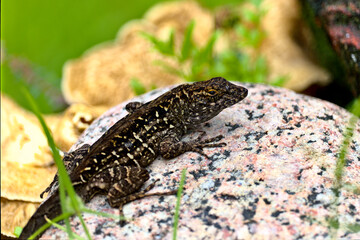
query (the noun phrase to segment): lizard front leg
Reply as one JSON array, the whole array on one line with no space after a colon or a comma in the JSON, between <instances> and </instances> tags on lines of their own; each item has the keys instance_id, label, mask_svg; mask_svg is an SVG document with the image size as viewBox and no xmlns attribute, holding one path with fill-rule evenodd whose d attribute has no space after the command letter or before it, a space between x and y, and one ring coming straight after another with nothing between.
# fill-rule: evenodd
<instances>
[{"instance_id":1,"label":"lizard front leg","mask_svg":"<svg viewBox=\"0 0 360 240\"><path fill-rule=\"evenodd\" d=\"M160 146L160 154L163 158L167 159L171 159L180 155L186 152L196 152L208 158L210 158L204 153L203 148L221 147L226 146L226 143L221 142L219 143L212 143L218 141L223 138L222 134L215 137L201 140L206 133L202 130L200 136L193 140L188 142L184 142L180 141L176 136L176 134L172 134L166 137L161 141Z\"/></svg>"},{"instance_id":2,"label":"lizard front leg","mask_svg":"<svg viewBox=\"0 0 360 240\"><path fill-rule=\"evenodd\" d=\"M130 102L125 106L125 110L129 112L129 113L133 113L134 112L138 109L144 104L140 102Z\"/></svg>"},{"instance_id":3,"label":"lizard front leg","mask_svg":"<svg viewBox=\"0 0 360 240\"><path fill-rule=\"evenodd\" d=\"M89 151L90 147L90 145L88 144L84 144L79 148L73 151L68 153L64 153L63 162L66 169L68 173L84 158ZM43 195L48 192L50 191L54 184L58 182L58 173L56 173L53 180L49 186L40 194L40 197L43 198Z\"/></svg>"}]
</instances>

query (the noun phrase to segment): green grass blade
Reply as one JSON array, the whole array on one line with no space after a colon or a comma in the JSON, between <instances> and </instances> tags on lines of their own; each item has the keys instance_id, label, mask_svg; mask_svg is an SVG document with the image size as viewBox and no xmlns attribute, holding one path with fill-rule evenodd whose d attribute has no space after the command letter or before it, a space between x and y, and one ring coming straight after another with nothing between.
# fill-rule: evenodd
<instances>
[{"instance_id":1,"label":"green grass blade","mask_svg":"<svg viewBox=\"0 0 360 240\"><path fill-rule=\"evenodd\" d=\"M132 78L130 81L130 86L134 92L136 96L137 95L140 95L146 93L146 89L144 85L139 81L140 80L136 78Z\"/></svg>"},{"instance_id":2,"label":"green grass blade","mask_svg":"<svg viewBox=\"0 0 360 240\"><path fill-rule=\"evenodd\" d=\"M88 239L91 240L92 238L90 233L86 225L84 220L81 215L81 212L78 212L77 215L81 223L85 233Z\"/></svg>"},{"instance_id":3,"label":"green grass blade","mask_svg":"<svg viewBox=\"0 0 360 240\"><path fill-rule=\"evenodd\" d=\"M16 228L15 226L14 234L18 239L21 233L23 228L22 228L18 226Z\"/></svg>"},{"instance_id":4,"label":"green grass blade","mask_svg":"<svg viewBox=\"0 0 360 240\"><path fill-rule=\"evenodd\" d=\"M160 60L156 60L152 63L155 63L153 64L161 67L166 71L172 74L177 76L182 77L184 76L184 73L180 70L169 65L165 62Z\"/></svg>"},{"instance_id":5,"label":"green grass blade","mask_svg":"<svg viewBox=\"0 0 360 240\"><path fill-rule=\"evenodd\" d=\"M53 157L58 168L59 172L59 181L60 185L59 188L60 202L62 210L64 213L66 211L65 202L65 186L61 183L63 183L67 180L64 179L64 174L60 174L61 172L61 166L62 166L66 176L68 177L66 173L66 171L61 159L59 152L51 135L50 131L47 126L34 100L29 91L24 84L20 87L22 91L29 104L32 111L38 119L40 123L47 138L48 144L50 147L52 151ZM68 232L70 235L69 237L71 238L71 230L69 222L66 218L65 220L66 226L67 226ZM70 183L70 178L69 181Z\"/></svg>"},{"instance_id":6,"label":"green grass blade","mask_svg":"<svg viewBox=\"0 0 360 240\"><path fill-rule=\"evenodd\" d=\"M347 183L345 183L344 182L343 187L346 191L352 192L353 194L360 195L360 185L351 184Z\"/></svg>"},{"instance_id":7,"label":"green grass blade","mask_svg":"<svg viewBox=\"0 0 360 240\"><path fill-rule=\"evenodd\" d=\"M174 217L173 236L173 240L176 240L177 238L177 231L178 227L179 217L180 206L183 189L185 182L186 173L187 169L186 168L182 170L180 182L179 187L177 194L177 199L175 211Z\"/></svg>"},{"instance_id":8,"label":"green grass blade","mask_svg":"<svg viewBox=\"0 0 360 240\"><path fill-rule=\"evenodd\" d=\"M348 230L349 229L351 232L355 233L360 232L360 224L354 223L355 224L350 224L346 226Z\"/></svg>"},{"instance_id":9,"label":"green grass blade","mask_svg":"<svg viewBox=\"0 0 360 240\"><path fill-rule=\"evenodd\" d=\"M46 221L57 228L61 230L66 232L66 229L62 226L58 224L47 218L46 217ZM74 238L79 240L83 240L85 239L80 236L74 233Z\"/></svg>"},{"instance_id":10,"label":"green grass blade","mask_svg":"<svg viewBox=\"0 0 360 240\"><path fill-rule=\"evenodd\" d=\"M281 76L276 78L271 81L270 82L271 85L280 87L284 86L284 85L288 80L289 78L285 76Z\"/></svg>"},{"instance_id":11,"label":"green grass blade","mask_svg":"<svg viewBox=\"0 0 360 240\"><path fill-rule=\"evenodd\" d=\"M202 65L202 64L211 62L213 58L213 56L212 56L215 43L217 39L219 34L218 32L214 32L211 36L206 45L201 49L198 52L194 58L195 63L193 64L198 64Z\"/></svg>"},{"instance_id":12,"label":"green grass blade","mask_svg":"<svg viewBox=\"0 0 360 240\"><path fill-rule=\"evenodd\" d=\"M338 229L341 228L339 218L340 219L338 206L340 197L341 189L345 189L343 183L343 177L345 169L346 162L346 158L351 141L358 118L355 115L351 116L344 135L344 139L341 146L339 155L337 159L335 171L334 170L335 180L333 186L333 191L335 195L335 198L332 204L333 214L327 220L329 227L334 231L331 231L331 238L337 238L338 233Z\"/></svg>"},{"instance_id":13,"label":"green grass blade","mask_svg":"<svg viewBox=\"0 0 360 240\"><path fill-rule=\"evenodd\" d=\"M191 66L191 71L190 76L188 76L187 80L194 81L198 81L199 79L203 79L207 74L213 65L214 61L213 51L214 45L216 41L219 34L219 32L214 32L204 47L200 49L195 51L193 58L193 60Z\"/></svg>"},{"instance_id":14,"label":"green grass blade","mask_svg":"<svg viewBox=\"0 0 360 240\"><path fill-rule=\"evenodd\" d=\"M32 234L29 238L29 239L33 239L38 235L45 231L45 230L51 226L51 222L50 224L49 222L45 224ZM56 223L57 222L61 221L62 220L68 219L69 217L73 215L73 213L67 212L69 213L64 213L58 216L51 220L51 221Z\"/></svg>"},{"instance_id":15,"label":"green grass blade","mask_svg":"<svg viewBox=\"0 0 360 240\"><path fill-rule=\"evenodd\" d=\"M349 108L350 112L351 112L355 115L359 117L360 117L360 97L358 97L358 98L354 100Z\"/></svg>"},{"instance_id":16,"label":"green grass blade","mask_svg":"<svg viewBox=\"0 0 360 240\"><path fill-rule=\"evenodd\" d=\"M335 178L336 180L335 185L335 189L339 190L342 186L342 179L346 162L346 158L348 151L349 146L353 135L355 126L358 119L356 116L352 116L350 119L348 126L345 133L343 142L340 150L339 157L337 160L335 171Z\"/></svg>"},{"instance_id":17,"label":"green grass blade","mask_svg":"<svg viewBox=\"0 0 360 240\"><path fill-rule=\"evenodd\" d=\"M66 201L66 197L65 190L66 190L70 198L72 206L75 210L79 209L80 205L77 198L76 199L76 194L66 170L62 161L58 150L53 139L49 129L46 124L44 119L41 114L34 100L26 87L23 85L21 88L21 90L27 100L28 101L33 112L38 119L40 123L47 138L48 144L51 148L54 160L58 168L59 180L59 188L60 202L63 213L67 212ZM69 238L73 238L72 231L68 219L64 219L65 221L69 236Z\"/></svg>"},{"instance_id":18,"label":"green grass blade","mask_svg":"<svg viewBox=\"0 0 360 240\"><path fill-rule=\"evenodd\" d=\"M167 41L163 41L148 33L144 32L141 33L142 36L152 43L155 49L159 52L163 54L163 55L174 56L174 31L171 31L169 38Z\"/></svg>"},{"instance_id":19,"label":"green grass blade","mask_svg":"<svg viewBox=\"0 0 360 240\"><path fill-rule=\"evenodd\" d=\"M175 56L175 34L174 30L171 30L168 42L166 43L168 43L168 47L169 55L171 56Z\"/></svg>"},{"instance_id":20,"label":"green grass blade","mask_svg":"<svg viewBox=\"0 0 360 240\"><path fill-rule=\"evenodd\" d=\"M122 220L128 221L132 219L123 218L125 217L119 215L111 214L108 213L95 211L91 209L86 208L82 208L81 211L84 212L96 215L103 217L112 218L110 219L119 220L119 221Z\"/></svg>"},{"instance_id":21,"label":"green grass blade","mask_svg":"<svg viewBox=\"0 0 360 240\"><path fill-rule=\"evenodd\" d=\"M56 164L57 164L59 170L59 174L66 184L72 186L69 176L68 176L65 168L61 159L59 152L51 135L50 131L47 126L44 119L41 114L34 101L28 90L23 86L22 91L25 96L29 102L34 114L35 114L39 121L47 138L48 143L52 151L53 156ZM69 187L67 187L68 192L71 193L75 194L75 192L73 188Z\"/></svg>"},{"instance_id":22,"label":"green grass blade","mask_svg":"<svg viewBox=\"0 0 360 240\"><path fill-rule=\"evenodd\" d=\"M63 178L62 178L59 173L59 190L60 202L61 208L63 213L67 213L68 212L68 208L66 205L66 190L63 182ZM71 226L68 218L65 218L64 220L66 227L67 232L70 240L74 238L73 233L71 229Z\"/></svg>"},{"instance_id":23,"label":"green grass blade","mask_svg":"<svg viewBox=\"0 0 360 240\"><path fill-rule=\"evenodd\" d=\"M181 51L181 55L179 59L180 62L182 62L186 60L190 57L191 57L191 54L194 49L194 46L192 40L193 30L195 25L195 21L191 21L188 26L187 26L184 34L184 38L182 44Z\"/></svg>"}]
</instances>

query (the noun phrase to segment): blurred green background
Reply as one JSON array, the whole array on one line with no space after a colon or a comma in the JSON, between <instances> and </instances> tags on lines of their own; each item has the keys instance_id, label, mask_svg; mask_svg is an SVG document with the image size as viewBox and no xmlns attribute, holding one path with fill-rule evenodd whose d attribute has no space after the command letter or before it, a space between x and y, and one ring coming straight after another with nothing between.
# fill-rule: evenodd
<instances>
[{"instance_id":1,"label":"blurred green background","mask_svg":"<svg viewBox=\"0 0 360 240\"><path fill-rule=\"evenodd\" d=\"M67 0L57 1L35 0L2 0L1 5L1 49L2 53L1 72L1 91L12 98L22 106L28 109L28 104L18 91L20 83L25 82L38 104L43 113L59 112L66 107L60 91L60 84L63 64L68 60L81 56L86 50L99 43L114 39L119 29L123 24L132 19L141 18L148 8L162 0L137 0L127 1L109 0L105 1L93 0L79 0L75 1ZM240 1L234 0L217 1L213 0L201 0L200 2L204 7L212 8L222 4L226 4Z\"/></svg>"}]
</instances>

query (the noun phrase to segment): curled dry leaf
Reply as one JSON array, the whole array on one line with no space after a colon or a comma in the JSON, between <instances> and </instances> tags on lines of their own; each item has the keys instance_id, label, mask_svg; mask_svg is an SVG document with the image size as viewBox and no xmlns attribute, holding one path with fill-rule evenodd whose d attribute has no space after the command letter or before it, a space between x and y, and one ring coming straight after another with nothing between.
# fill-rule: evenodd
<instances>
[{"instance_id":1,"label":"curled dry leaf","mask_svg":"<svg viewBox=\"0 0 360 240\"><path fill-rule=\"evenodd\" d=\"M48 147L47 140L43 133L39 123L34 115L22 109L8 98L4 96L1 96L1 151L2 161L14 161L20 165L39 166L47 166L52 164L52 159L50 151ZM41 155L41 159L37 157Z\"/></svg>"},{"instance_id":2,"label":"curled dry leaf","mask_svg":"<svg viewBox=\"0 0 360 240\"><path fill-rule=\"evenodd\" d=\"M268 62L270 73L270 78L281 76L286 76L288 79L284 87L297 91L301 91L313 84L326 85L330 80L330 74L313 61L314 58L312 49L313 41L309 28L302 18L300 2L296 0L264 0L263 4L267 12L262 21L262 25L267 34L261 49L262 53Z\"/></svg>"},{"instance_id":3,"label":"curled dry leaf","mask_svg":"<svg viewBox=\"0 0 360 240\"><path fill-rule=\"evenodd\" d=\"M68 151L70 148L77 140L83 131L98 117L108 108L99 106L95 107L92 107L82 104L74 104L68 108L65 112L62 117L59 121L54 131L54 137L58 147L64 151Z\"/></svg>"},{"instance_id":4,"label":"curled dry leaf","mask_svg":"<svg viewBox=\"0 0 360 240\"><path fill-rule=\"evenodd\" d=\"M42 200L39 195L52 181L57 169L55 165L48 167L36 167L21 165L15 162L3 160L5 158L2 158L1 175L1 197L4 197L10 200L20 200L34 202L41 202Z\"/></svg>"},{"instance_id":5,"label":"curled dry leaf","mask_svg":"<svg viewBox=\"0 0 360 240\"><path fill-rule=\"evenodd\" d=\"M1 197L13 200L20 200L37 202L41 201L39 195L43 190L51 181L56 171L50 150L48 146L47 141L37 120L32 114L22 109L6 97L2 96L1 101L1 176Z\"/></svg>"},{"instance_id":6,"label":"curled dry leaf","mask_svg":"<svg viewBox=\"0 0 360 240\"><path fill-rule=\"evenodd\" d=\"M45 136L39 123L34 115L22 109L5 96L1 96L1 165L1 233L8 236L13 236L14 227L18 226L23 227L26 223L42 200L39 195L50 183L56 173L57 168L53 163L52 155ZM81 132L87 128L89 124L106 109L101 107L91 108L79 104L69 107L64 114L49 116L45 117L47 123L53 132L58 145L62 145L63 149L68 149L77 139Z\"/></svg>"},{"instance_id":7,"label":"curled dry leaf","mask_svg":"<svg viewBox=\"0 0 360 240\"><path fill-rule=\"evenodd\" d=\"M147 12L142 20L134 20L124 25L119 31L117 38L114 42L101 44L92 48L81 58L70 61L65 65L62 84L64 96L69 103L83 103L91 105L101 105L112 106L134 96L129 83L132 78L137 78L148 89L153 85L161 87L183 81L180 77L170 74L160 66L153 63L160 60L177 69L177 62L154 51L151 44L141 36L140 32L146 32L164 40L168 38L171 29L175 29L175 46L179 47L185 28L192 19L196 22L193 34L193 40L197 45L202 46L208 41L215 29L215 17L208 11L200 7L196 2L190 1L176 2L162 3L155 6ZM316 83L321 85L329 82L330 78L329 74L312 60L311 47L311 35L308 28L301 18L301 9L297 0L276 0L272 1L264 0L264 8L267 13L260 23L268 36L262 45L259 53L264 55L269 65L269 74L270 80L279 76L286 76L288 80L285 86L296 91L301 91L311 85ZM228 42L233 40L225 38L234 38L234 33L219 38L215 47L216 52L222 51L229 46Z\"/></svg>"},{"instance_id":8,"label":"curled dry leaf","mask_svg":"<svg viewBox=\"0 0 360 240\"><path fill-rule=\"evenodd\" d=\"M1 197L1 233L6 236L15 237L14 232L15 227L19 226L20 227L24 227L28 220L35 211L39 205L38 203L32 203L20 201L11 201L7 199Z\"/></svg>"},{"instance_id":9,"label":"curled dry leaf","mask_svg":"<svg viewBox=\"0 0 360 240\"><path fill-rule=\"evenodd\" d=\"M157 61L162 61L176 68L176 62L154 51L151 44L139 33L144 32L149 33L164 40L168 38L171 29L175 29L175 45L179 45L186 27L192 19L196 21L194 32L194 41L200 45L204 45L208 40L214 28L213 18L209 12L201 8L196 2L177 2L165 3L156 6L149 10L143 20L138 20L132 21L126 24L120 29L117 39L112 43L106 43L96 46L90 50L81 58L68 62L64 67L62 85L63 92L66 100L70 103L83 103L91 105L101 105L112 106L121 102L134 96L134 93L131 88L129 83L132 78L137 78L148 89L153 85L161 87L180 82L183 79L169 73L160 66L153 63Z\"/></svg>"}]
</instances>

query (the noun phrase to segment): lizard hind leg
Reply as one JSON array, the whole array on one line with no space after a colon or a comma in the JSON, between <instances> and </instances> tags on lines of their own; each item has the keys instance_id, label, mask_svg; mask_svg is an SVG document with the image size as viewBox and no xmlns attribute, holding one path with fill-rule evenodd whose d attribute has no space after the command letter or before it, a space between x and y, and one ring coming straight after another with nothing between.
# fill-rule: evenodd
<instances>
[{"instance_id":1,"label":"lizard hind leg","mask_svg":"<svg viewBox=\"0 0 360 240\"><path fill-rule=\"evenodd\" d=\"M119 197L116 196L123 195L124 190L121 188L121 184L115 184L110 190L108 194L108 196L109 202L112 207L118 207L119 209L119 216L124 217L123 210L123 206L127 203L140 199L147 197L153 196L157 196L174 195L177 193L177 190L170 191L164 192L162 192L146 193L151 190L159 180L160 179L157 179L149 185L143 190L139 192L135 192L133 193L119 198ZM127 222L123 219L119 221L119 226L124 226Z\"/></svg>"},{"instance_id":2,"label":"lizard hind leg","mask_svg":"<svg viewBox=\"0 0 360 240\"><path fill-rule=\"evenodd\" d=\"M143 183L149 179L149 174L147 170L141 167L131 166L116 165L105 168L99 171L94 175L91 178L84 189L84 193L82 193L83 199L87 202L91 200L95 194L100 192L104 192L108 194L108 199L112 199L110 196L118 197L122 197L126 196L135 192L142 187ZM111 202L109 201L112 207Z\"/></svg>"}]
</instances>

